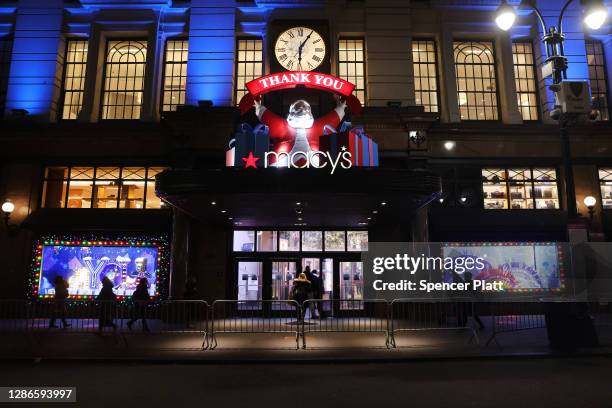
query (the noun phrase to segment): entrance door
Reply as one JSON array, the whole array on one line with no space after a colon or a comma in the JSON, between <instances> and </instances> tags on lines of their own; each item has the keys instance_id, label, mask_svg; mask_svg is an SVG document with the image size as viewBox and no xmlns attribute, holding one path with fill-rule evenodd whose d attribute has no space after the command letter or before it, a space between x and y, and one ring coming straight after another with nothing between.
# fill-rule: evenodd
<instances>
[{"instance_id":1,"label":"entrance door","mask_svg":"<svg viewBox=\"0 0 612 408\"><path fill-rule=\"evenodd\" d=\"M252 310L261 309L261 303L259 302L245 303L249 301L257 301L262 299L262 289L263 267L263 263L259 261L237 261L237 289L238 291L237 300L246 302L238 305L239 310Z\"/></svg>"},{"instance_id":2,"label":"entrance door","mask_svg":"<svg viewBox=\"0 0 612 408\"><path fill-rule=\"evenodd\" d=\"M293 281L297 276L297 262L291 261L273 261L271 268L272 287L271 300L289 300ZM292 309L292 307L285 303L273 303L272 308L274 310L283 310Z\"/></svg>"},{"instance_id":3,"label":"entrance door","mask_svg":"<svg viewBox=\"0 0 612 408\"><path fill-rule=\"evenodd\" d=\"M363 269L362 262L352 261L354 262L340 262L340 297L343 301L340 302L340 310L346 310L363 309L363 302L353 302L356 300L363 300Z\"/></svg>"}]
</instances>

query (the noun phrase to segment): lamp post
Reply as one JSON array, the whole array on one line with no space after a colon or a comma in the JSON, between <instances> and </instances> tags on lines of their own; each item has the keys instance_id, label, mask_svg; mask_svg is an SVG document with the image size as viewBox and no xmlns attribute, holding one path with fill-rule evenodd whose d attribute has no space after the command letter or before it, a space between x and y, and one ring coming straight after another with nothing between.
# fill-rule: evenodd
<instances>
[{"instance_id":1,"label":"lamp post","mask_svg":"<svg viewBox=\"0 0 612 408\"><path fill-rule=\"evenodd\" d=\"M7 200L6 200L2 205L1 209L4 214L4 218L5 224L8 229L9 226L9 221L11 213L15 210L15 206L11 201Z\"/></svg>"},{"instance_id":2,"label":"lamp post","mask_svg":"<svg viewBox=\"0 0 612 408\"><path fill-rule=\"evenodd\" d=\"M572 116L562 112L558 103L557 95L560 90L560 83L567 78L567 71L568 63L564 53L564 46L563 19L568 8L574 0L567 0L561 10L556 26L547 27L543 16L536 4L536 0L523 0L520 5L533 9L541 25L543 34L541 39L546 47L546 59L544 64L550 68L553 84L550 88L555 94L555 109L551 112L551 116L559 121L562 158L565 178L565 192L568 217L572 221L578 219L578 215L575 196L574 176L572 166L568 126ZM599 29L604 23L607 17L607 9L603 4L603 0L579 0L584 7L584 22L590 29ZM506 0L502 0L501 4L497 9L495 21L499 28L505 31L509 30L515 22L517 16L514 8L508 4Z\"/></svg>"}]
</instances>

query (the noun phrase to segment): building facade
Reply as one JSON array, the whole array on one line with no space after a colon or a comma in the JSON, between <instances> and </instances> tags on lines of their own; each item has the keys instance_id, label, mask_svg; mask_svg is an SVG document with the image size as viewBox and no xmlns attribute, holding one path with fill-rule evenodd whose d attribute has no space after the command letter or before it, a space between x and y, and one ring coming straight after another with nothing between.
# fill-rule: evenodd
<instances>
[{"instance_id":1,"label":"building facade","mask_svg":"<svg viewBox=\"0 0 612 408\"><path fill-rule=\"evenodd\" d=\"M4 267L0 297L13 298L41 294L40 263L45 256L36 251L46 240L132 242L137 246L153 237L167 243L167 264L159 295L180 298L187 280L194 278L203 299L287 299L287 282L308 265L325 273L328 297L358 299L364 279L359 255L369 241L462 242L492 241L565 242L575 220L567 219L559 126L550 116L555 100L540 69L545 56L536 15L520 10L518 25L504 33L493 23L498 1L310 0L14 0L0 4L0 141L0 198L16 205L0 237L0 264ZM362 108L343 117L379 143L380 165L375 168L355 168L333 174L312 169L225 169L228 143L241 123L257 124L256 111L241 114L237 105L248 92L246 83L266 75L298 70L323 73L351 82ZM583 28L579 4L569 8L565 26L568 79L589 81L593 106L592 117L572 124L570 131L577 204L593 241L612 238L612 147L608 82L612 43L608 24L596 32ZM283 117L298 98L307 100L315 118L334 110L336 101L327 93L299 87L266 94L261 103ZM547 21L554 25L561 6L553 0L538 2ZM591 211L583 204L586 195L597 198ZM305 38L296 51L288 46L295 37Z\"/></svg>"}]
</instances>

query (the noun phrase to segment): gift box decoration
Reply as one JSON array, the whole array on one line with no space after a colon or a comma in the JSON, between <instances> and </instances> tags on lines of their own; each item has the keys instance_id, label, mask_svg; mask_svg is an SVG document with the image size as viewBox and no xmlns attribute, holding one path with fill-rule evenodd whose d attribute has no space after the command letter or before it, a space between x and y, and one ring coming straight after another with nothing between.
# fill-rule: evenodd
<instances>
[{"instance_id":1,"label":"gift box decoration","mask_svg":"<svg viewBox=\"0 0 612 408\"><path fill-rule=\"evenodd\" d=\"M338 156L343 152L343 147L352 154L350 161L354 167L358 165L359 149L359 136L349 130L349 131L338 132L332 127L327 124L324 128L324 134L319 137L319 151L328 152L332 160L336 161Z\"/></svg>"},{"instance_id":2,"label":"gift box decoration","mask_svg":"<svg viewBox=\"0 0 612 408\"><path fill-rule=\"evenodd\" d=\"M360 153L358 156L358 166L369 167L377 167L379 162L378 159L378 145L371 138L367 136L363 128L358 127L351 129L351 133L352 132L357 135L359 139L359 143Z\"/></svg>"},{"instance_id":3,"label":"gift box decoration","mask_svg":"<svg viewBox=\"0 0 612 408\"><path fill-rule=\"evenodd\" d=\"M256 157L263 158L269 150L270 144L269 129L267 126L260 124L253 128L248 124L242 122L235 134L234 141L234 147L235 151L234 156L234 166L244 167L245 163L242 158L248 157L251 152ZM257 167L263 167L264 164L264 160L257 160ZM228 159L226 154L226 160Z\"/></svg>"}]
</instances>

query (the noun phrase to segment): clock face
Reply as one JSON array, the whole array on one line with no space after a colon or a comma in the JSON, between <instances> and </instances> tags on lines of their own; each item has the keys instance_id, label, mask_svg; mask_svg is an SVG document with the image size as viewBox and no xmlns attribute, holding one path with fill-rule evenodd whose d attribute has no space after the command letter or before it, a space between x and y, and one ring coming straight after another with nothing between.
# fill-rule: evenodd
<instances>
[{"instance_id":1,"label":"clock face","mask_svg":"<svg viewBox=\"0 0 612 408\"><path fill-rule=\"evenodd\" d=\"M303 71L309 71L313 70L323 63L326 53L326 49L325 42L319 33L307 27L293 27L280 34L276 41L275 48L275 56L280 65L288 70Z\"/></svg>"}]
</instances>

